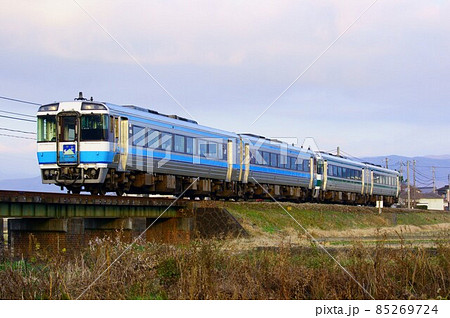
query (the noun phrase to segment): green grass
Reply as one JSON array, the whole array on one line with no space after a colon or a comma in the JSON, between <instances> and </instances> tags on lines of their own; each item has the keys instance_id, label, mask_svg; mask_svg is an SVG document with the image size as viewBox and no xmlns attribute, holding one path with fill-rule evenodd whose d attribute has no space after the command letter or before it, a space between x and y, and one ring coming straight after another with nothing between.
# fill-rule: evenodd
<instances>
[{"instance_id":1,"label":"green grass","mask_svg":"<svg viewBox=\"0 0 450 318\"><path fill-rule=\"evenodd\" d=\"M338 230L389 227L397 225L413 225L417 226L444 223L450 223L450 213L446 212L413 211L409 212L389 210L380 214L373 208L330 205L298 204L283 203L283 205L294 218L306 228L312 228L324 230ZM230 203L225 203L225 207L236 217L244 222L260 229L265 232L272 233L283 230L290 227L295 227L295 223L289 215L275 203L260 202L256 203Z\"/></svg>"}]
</instances>

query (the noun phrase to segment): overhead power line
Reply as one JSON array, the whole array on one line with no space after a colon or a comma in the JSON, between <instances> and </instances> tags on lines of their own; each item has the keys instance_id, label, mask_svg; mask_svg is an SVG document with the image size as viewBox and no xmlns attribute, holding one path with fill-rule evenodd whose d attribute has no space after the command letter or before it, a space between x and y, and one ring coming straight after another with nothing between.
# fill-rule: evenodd
<instances>
[{"instance_id":1,"label":"overhead power line","mask_svg":"<svg viewBox=\"0 0 450 318\"><path fill-rule=\"evenodd\" d=\"M12 129L0 127L0 130L10 131L11 132L15 132L27 134L31 134L36 135L36 133L34 132L23 131L23 130Z\"/></svg>"},{"instance_id":2,"label":"overhead power line","mask_svg":"<svg viewBox=\"0 0 450 318\"><path fill-rule=\"evenodd\" d=\"M14 138L25 139L36 140L36 138L26 137L21 136L17 136L13 135L5 134L0 133L0 136L2 136Z\"/></svg>"},{"instance_id":3,"label":"overhead power line","mask_svg":"<svg viewBox=\"0 0 450 318\"><path fill-rule=\"evenodd\" d=\"M26 104L35 105L39 106L43 104L28 101L17 99L9 97L4 96L0 96L0 100L1 99L17 102Z\"/></svg>"},{"instance_id":4,"label":"overhead power line","mask_svg":"<svg viewBox=\"0 0 450 318\"><path fill-rule=\"evenodd\" d=\"M24 114L13 112L8 111L0 110L0 112L10 114L22 116L25 117L34 118L37 116L26 114Z\"/></svg>"},{"instance_id":5,"label":"overhead power line","mask_svg":"<svg viewBox=\"0 0 450 318\"><path fill-rule=\"evenodd\" d=\"M27 119L15 117L12 116L0 115L0 117L4 118L17 120L22 121L31 122L35 123L37 121L35 120Z\"/></svg>"},{"instance_id":6,"label":"overhead power line","mask_svg":"<svg viewBox=\"0 0 450 318\"><path fill-rule=\"evenodd\" d=\"M433 168L433 167L437 169L437 168L446 169L450 169L450 166L418 166L416 167L427 168Z\"/></svg>"}]
</instances>

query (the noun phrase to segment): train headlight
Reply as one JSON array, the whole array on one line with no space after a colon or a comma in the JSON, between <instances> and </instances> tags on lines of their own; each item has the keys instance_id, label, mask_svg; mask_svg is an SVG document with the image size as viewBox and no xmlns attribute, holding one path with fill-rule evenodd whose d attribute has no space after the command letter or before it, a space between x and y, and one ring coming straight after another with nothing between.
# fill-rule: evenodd
<instances>
[{"instance_id":1,"label":"train headlight","mask_svg":"<svg viewBox=\"0 0 450 318\"><path fill-rule=\"evenodd\" d=\"M58 109L58 105L60 104L53 104L49 105L45 105L40 107L38 111L40 112L43 111L57 111Z\"/></svg>"},{"instance_id":2,"label":"train headlight","mask_svg":"<svg viewBox=\"0 0 450 318\"><path fill-rule=\"evenodd\" d=\"M83 103L81 107L81 110L106 110L106 107L104 105L98 104L91 104Z\"/></svg>"}]
</instances>

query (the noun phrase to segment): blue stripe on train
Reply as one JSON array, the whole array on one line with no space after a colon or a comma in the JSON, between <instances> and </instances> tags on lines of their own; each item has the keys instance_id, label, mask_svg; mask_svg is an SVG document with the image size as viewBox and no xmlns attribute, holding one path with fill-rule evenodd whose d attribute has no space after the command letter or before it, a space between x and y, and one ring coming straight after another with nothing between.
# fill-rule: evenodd
<instances>
[{"instance_id":1,"label":"blue stripe on train","mask_svg":"<svg viewBox=\"0 0 450 318\"><path fill-rule=\"evenodd\" d=\"M106 151L80 151L80 163L110 163L113 161L114 153ZM39 164L56 164L56 151L51 152L37 152L37 156ZM62 152L60 152L60 158L64 158Z\"/></svg>"},{"instance_id":2,"label":"blue stripe on train","mask_svg":"<svg viewBox=\"0 0 450 318\"><path fill-rule=\"evenodd\" d=\"M226 161L222 161L196 157L193 160L193 156L175 153L166 154L165 152L155 150L151 151L146 149L141 152L136 150L135 148L131 148L130 154L146 156L150 153L153 153L153 158L160 159L164 158L170 160L203 165L207 165L226 168L227 166ZM112 163L114 155L114 152L104 151L81 151L80 156L80 163ZM263 167L251 165L250 167L250 171L289 176L309 178L311 174L287 170L268 168L270 167ZM56 164L56 152L52 152L38 152L37 155L39 164ZM240 169L240 164L234 164L232 168L236 170ZM60 156L62 157L62 152L60 152Z\"/></svg>"}]
</instances>

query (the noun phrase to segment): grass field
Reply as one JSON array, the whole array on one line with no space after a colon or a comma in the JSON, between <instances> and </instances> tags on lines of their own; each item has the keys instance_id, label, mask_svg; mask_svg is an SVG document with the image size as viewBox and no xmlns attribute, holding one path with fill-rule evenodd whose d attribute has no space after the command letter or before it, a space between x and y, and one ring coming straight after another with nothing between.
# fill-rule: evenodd
<instances>
[{"instance_id":1,"label":"grass field","mask_svg":"<svg viewBox=\"0 0 450 318\"><path fill-rule=\"evenodd\" d=\"M250 234L248 238L197 240L181 245L152 244L141 242L130 249L90 288L86 289L128 246L124 243L105 239L92 242L89 247L70 256L63 253L49 255L42 252L27 260L13 260L7 257L0 261L0 299L75 299L82 294L84 299L371 299L448 299L450 295L450 216L448 212L410 211L387 209L380 215L376 209L333 205L299 204L282 204L292 216L323 244L332 255L364 287L365 291L325 253L306 237L302 229L276 204L263 202L253 203L212 202L208 203L225 207L238 219Z\"/></svg>"},{"instance_id":2,"label":"grass field","mask_svg":"<svg viewBox=\"0 0 450 318\"><path fill-rule=\"evenodd\" d=\"M414 239L422 243L432 241L434 237L438 239L450 239L450 213L446 211L403 210L399 209L384 209L380 215L377 208L334 205L281 203L286 210L314 237L318 239L327 238L342 238L369 241L369 238L377 237L387 239L397 238L395 240ZM251 240L268 243L272 240L275 245L282 239L288 240L292 243L300 243L308 238L303 230L277 203L267 202L250 203L228 202L222 205L236 217L243 226L251 235Z\"/></svg>"},{"instance_id":3,"label":"grass field","mask_svg":"<svg viewBox=\"0 0 450 318\"><path fill-rule=\"evenodd\" d=\"M372 248L354 244L345 249L329 250L333 255L366 290L357 285L328 255L315 248L295 249L285 243L271 249L240 250L227 248L223 242L213 240L192 242L186 245L176 246L157 244L144 244L136 246L127 252L90 288L86 289L126 247L122 243L102 240L91 244L90 248L70 258L59 255L39 255L27 261L4 261L0 266L0 299L75 299L82 294L82 299L371 299L449 299L450 247L444 244L437 245L432 249L401 247L393 249L387 248L380 242Z\"/></svg>"}]
</instances>

